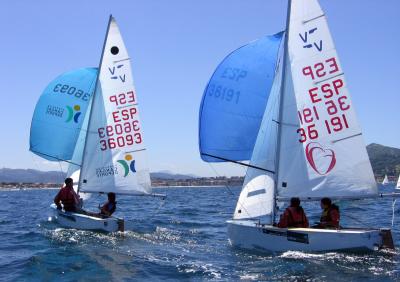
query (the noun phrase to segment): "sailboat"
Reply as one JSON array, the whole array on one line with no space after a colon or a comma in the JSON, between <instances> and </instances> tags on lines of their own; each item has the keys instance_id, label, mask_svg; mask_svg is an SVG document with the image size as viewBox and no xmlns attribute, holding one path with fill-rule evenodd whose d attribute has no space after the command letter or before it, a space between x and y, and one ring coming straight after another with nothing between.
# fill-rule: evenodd
<instances>
[{"instance_id":1,"label":"sailboat","mask_svg":"<svg viewBox=\"0 0 400 282\"><path fill-rule=\"evenodd\" d=\"M385 173L385 176L382 182L382 185L386 185L385 186L389 184L390 184L390 182L387 175Z\"/></svg>"},{"instance_id":2,"label":"sailboat","mask_svg":"<svg viewBox=\"0 0 400 282\"><path fill-rule=\"evenodd\" d=\"M400 174L396 185L396 189L399 189L400 187Z\"/></svg>"},{"instance_id":3,"label":"sailboat","mask_svg":"<svg viewBox=\"0 0 400 282\"><path fill-rule=\"evenodd\" d=\"M138 101L133 81L130 63L130 59L115 19L110 15L100 63L98 69L81 69L62 75L49 84L37 104L32 121L30 141L30 150L36 154L50 161L62 161L70 163L67 175L72 178L78 193L103 193L112 192L122 195L140 195L165 196L152 193L149 170L146 158L146 149L143 139L142 128L139 117ZM55 204L51 205L56 220L63 226L71 228L108 231L106 232L124 231L124 220L114 217L101 218L92 214L84 214L68 212L57 210Z\"/></svg>"},{"instance_id":4,"label":"sailboat","mask_svg":"<svg viewBox=\"0 0 400 282\"><path fill-rule=\"evenodd\" d=\"M231 162L248 167L244 182L232 219L227 221L229 241L234 246L246 249L279 252L290 250L308 251L357 250L374 250L384 247L393 247L390 229L377 228L373 229L361 228L322 229L310 228L279 228L274 226L278 213L278 204L287 201L292 197L298 197L303 201L318 201L323 197L329 197L333 200L350 200L379 197L378 191L362 134L344 78L344 74L329 31L326 18L317 0L288 0L286 32L265 37L242 47L231 53L217 68L205 89L200 109L199 136L199 148L202 159L207 162Z\"/></svg>"}]
</instances>

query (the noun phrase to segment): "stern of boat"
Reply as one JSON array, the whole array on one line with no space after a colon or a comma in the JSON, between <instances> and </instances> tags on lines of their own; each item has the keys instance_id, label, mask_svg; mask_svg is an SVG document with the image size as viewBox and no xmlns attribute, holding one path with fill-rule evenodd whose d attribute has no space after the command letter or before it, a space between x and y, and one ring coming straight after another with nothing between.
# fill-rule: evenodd
<instances>
[{"instance_id":1,"label":"stern of boat","mask_svg":"<svg viewBox=\"0 0 400 282\"><path fill-rule=\"evenodd\" d=\"M380 247L382 249L390 249L394 250L395 248L391 232L391 229L386 228L382 228L381 230L380 228L380 234L382 238L382 243Z\"/></svg>"}]
</instances>

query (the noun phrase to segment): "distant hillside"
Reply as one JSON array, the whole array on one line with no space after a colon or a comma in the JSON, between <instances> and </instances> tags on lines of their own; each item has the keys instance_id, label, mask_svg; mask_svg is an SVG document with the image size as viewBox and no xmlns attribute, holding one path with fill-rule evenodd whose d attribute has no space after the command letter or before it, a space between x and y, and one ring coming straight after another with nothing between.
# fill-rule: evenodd
<instances>
[{"instance_id":1,"label":"distant hillside","mask_svg":"<svg viewBox=\"0 0 400 282\"><path fill-rule=\"evenodd\" d=\"M194 175L176 174L172 173L168 171L162 171L160 172L154 172L150 173L151 179L160 179L175 180L192 179L198 177Z\"/></svg>"},{"instance_id":2,"label":"distant hillside","mask_svg":"<svg viewBox=\"0 0 400 282\"><path fill-rule=\"evenodd\" d=\"M30 169L16 169L2 168L0 171L0 182L12 182L23 183L21 182L28 183L62 183L64 180L65 174L59 171L42 171Z\"/></svg>"},{"instance_id":3,"label":"distant hillside","mask_svg":"<svg viewBox=\"0 0 400 282\"><path fill-rule=\"evenodd\" d=\"M58 171L42 171L30 169L16 169L2 168L0 171L0 182L7 183L15 182L18 183L62 183L65 178L65 173ZM164 172L158 172L150 173L152 179L180 180L187 179L191 179L196 176L190 175L178 174L174 174L170 172L162 171Z\"/></svg>"},{"instance_id":4,"label":"distant hillside","mask_svg":"<svg viewBox=\"0 0 400 282\"><path fill-rule=\"evenodd\" d=\"M386 174L397 177L400 173L400 149L373 143L367 146L367 149L375 176L381 177ZM28 183L62 183L66 175L58 171L41 171L30 169L14 169L4 168L0 170L0 182L15 182L19 183L23 182ZM168 171L162 171L160 172L154 172L150 173L152 180L185 180L197 178L195 175L175 174Z\"/></svg>"},{"instance_id":5,"label":"distant hillside","mask_svg":"<svg viewBox=\"0 0 400 282\"><path fill-rule=\"evenodd\" d=\"M399 175L400 171L400 149L381 145L380 144L372 143L367 146L367 149L372 166L375 175L377 176L387 174L393 176Z\"/></svg>"}]
</instances>

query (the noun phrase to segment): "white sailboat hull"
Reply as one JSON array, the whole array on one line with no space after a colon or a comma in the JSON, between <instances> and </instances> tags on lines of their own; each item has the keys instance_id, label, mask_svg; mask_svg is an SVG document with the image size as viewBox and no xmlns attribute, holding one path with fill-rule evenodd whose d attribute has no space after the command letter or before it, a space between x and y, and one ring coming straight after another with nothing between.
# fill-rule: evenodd
<instances>
[{"instance_id":1,"label":"white sailboat hull","mask_svg":"<svg viewBox=\"0 0 400 282\"><path fill-rule=\"evenodd\" d=\"M279 228L269 225L260 225L256 222L251 220L227 220L228 227L229 241L233 246L245 249L258 251L281 252L290 250L297 251L309 251L313 252L326 251L346 250L361 251L376 250L383 247L383 235L381 230L377 229L346 229L336 230L324 229L302 228Z\"/></svg>"},{"instance_id":2,"label":"white sailboat hull","mask_svg":"<svg viewBox=\"0 0 400 282\"><path fill-rule=\"evenodd\" d=\"M124 221L115 217L103 218L96 217L83 214L76 213L70 212L66 212L62 210L58 210L55 204L51 204L51 208L53 211L53 218L63 227L76 229L83 230L90 230L107 232L111 232L124 231Z\"/></svg>"}]
</instances>

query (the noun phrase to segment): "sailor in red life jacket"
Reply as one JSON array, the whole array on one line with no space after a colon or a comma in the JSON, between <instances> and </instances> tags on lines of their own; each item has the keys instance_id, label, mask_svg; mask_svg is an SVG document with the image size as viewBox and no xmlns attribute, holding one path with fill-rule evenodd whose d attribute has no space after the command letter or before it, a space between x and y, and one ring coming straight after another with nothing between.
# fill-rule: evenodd
<instances>
[{"instance_id":1,"label":"sailor in red life jacket","mask_svg":"<svg viewBox=\"0 0 400 282\"><path fill-rule=\"evenodd\" d=\"M111 192L110 191L107 195L108 197L108 201L100 208L100 206L99 205L100 211L100 216L110 217L115 211L117 202L116 201L116 194Z\"/></svg>"},{"instance_id":2,"label":"sailor in red life jacket","mask_svg":"<svg viewBox=\"0 0 400 282\"><path fill-rule=\"evenodd\" d=\"M290 205L284 212L281 216L279 223L277 225L278 227L283 228L295 227L296 228L305 228L309 227L308 219L307 218L303 209L300 205L300 199L296 197L292 197L290 201Z\"/></svg>"},{"instance_id":3,"label":"sailor in red life jacket","mask_svg":"<svg viewBox=\"0 0 400 282\"><path fill-rule=\"evenodd\" d=\"M65 181L65 186L62 187L54 199L54 202L59 210L63 209L62 208L61 203L62 203L65 211L72 212L80 212L81 210L80 205L81 207L81 202L79 197L76 193L73 188L73 179L71 178L66 178Z\"/></svg>"},{"instance_id":4,"label":"sailor in red life jacket","mask_svg":"<svg viewBox=\"0 0 400 282\"><path fill-rule=\"evenodd\" d=\"M340 215L339 208L337 205L333 204L332 203L330 198L322 198L321 201L321 209L323 209L320 219L320 223L315 227L320 228L338 228L340 227L339 223L340 219Z\"/></svg>"}]
</instances>

